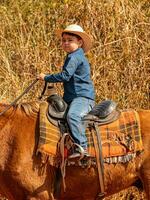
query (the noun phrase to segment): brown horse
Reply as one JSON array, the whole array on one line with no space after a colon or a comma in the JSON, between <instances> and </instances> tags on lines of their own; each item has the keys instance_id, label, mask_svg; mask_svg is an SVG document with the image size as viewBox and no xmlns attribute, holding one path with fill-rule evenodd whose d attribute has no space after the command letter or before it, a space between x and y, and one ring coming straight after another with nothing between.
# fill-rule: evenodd
<instances>
[{"instance_id":1,"label":"brown horse","mask_svg":"<svg viewBox=\"0 0 150 200\"><path fill-rule=\"evenodd\" d=\"M41 165L41 158L35 154L37 146L38 130L38 122L39 104L35 102L35 103L20 104L10 109L0 117L0 190L7 196L9 200L47 200L54 199L53 194L54 183L56 171L56 168L47 165L44 169ZM139 155L133 160L124 164L104 164L105 190L107 196L118 192L123 189L127 188L132 185L138 180L141 180L148 199L150 199L150 110L141 110L139 113L141 126L143 145L144 143L144 152ZM97 168L93 167L87 168L75 167L71 166L66 168L66 193L62 190L59 200L95 200L99 191L99 182ZM7 107L2 103L0 106L0 112Z\"/></svg>"}]
</instances>

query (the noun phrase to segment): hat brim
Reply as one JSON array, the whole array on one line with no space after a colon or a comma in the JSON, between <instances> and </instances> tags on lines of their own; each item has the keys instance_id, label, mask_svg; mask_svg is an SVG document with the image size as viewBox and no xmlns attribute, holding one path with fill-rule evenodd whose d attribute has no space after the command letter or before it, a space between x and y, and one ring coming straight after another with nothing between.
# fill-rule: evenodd
<instances>
[{"instance_id":1,"label":"hat brim","mask_svg":"<svg viewBox=\"0 0 150 200\"><path fill-rule=\"evenodd\" d=\"M86 32L82 32L74 31L65 30L59 29L61 30L56 30L56 34L60 39L62 37L62 33L66 33L64 32L68 33L72 33L77 35L81 37L83 41L83 43L82 47L85 53L86 52L87 52L91 49L92 45L92 37L88 34Z\"/></svg>"}]
</instances>

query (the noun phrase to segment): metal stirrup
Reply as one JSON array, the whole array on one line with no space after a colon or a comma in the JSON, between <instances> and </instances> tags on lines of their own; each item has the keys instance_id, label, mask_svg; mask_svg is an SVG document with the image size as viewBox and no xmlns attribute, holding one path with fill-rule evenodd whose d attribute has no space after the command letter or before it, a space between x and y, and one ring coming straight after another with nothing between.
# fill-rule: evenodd
<instances>
[{"instance_id":1,"label":"metal stirrup","mask_svg":"<svg viewBox=\"0 0 150 200\"><path fill-rule=\"evenodd\" d=\"M83 146L82 148L79 144L75 143L73 144L79 148L80 157L79 160L83 159L84 157L84 151Z\"/></svg>"}]
</instances>

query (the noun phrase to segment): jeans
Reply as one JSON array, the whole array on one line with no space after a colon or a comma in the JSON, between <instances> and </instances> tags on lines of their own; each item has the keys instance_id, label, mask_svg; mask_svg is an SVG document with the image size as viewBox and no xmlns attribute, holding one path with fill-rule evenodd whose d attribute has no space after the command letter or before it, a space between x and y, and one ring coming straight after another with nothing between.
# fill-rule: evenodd
<instances>
[{"instance_id":1,"label":"jeans","mask_svg":"<svg viewBox=\"0 0 150 200\"><path fill-rule=\"evenodd\" d=\"M85 134L86 126L86 122L85 124L82 120L83 116L85 116L93 107L95 103L94 100L89 99L84 97L78 97L74 99L69 106L69 110L67 116L67 121L69 125L72 135L72 136L76 143L83 147L85 150L87 147L87 139Z\"/></svg>"}]
</instances>

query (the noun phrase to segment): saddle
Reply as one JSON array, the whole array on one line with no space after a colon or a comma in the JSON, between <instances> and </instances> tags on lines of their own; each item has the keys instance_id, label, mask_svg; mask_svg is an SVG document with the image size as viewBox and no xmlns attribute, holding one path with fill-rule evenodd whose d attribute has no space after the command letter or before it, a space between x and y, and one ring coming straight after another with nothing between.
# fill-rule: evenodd
<instances>
[{"instance_id":1,"label":"saddle","mask_svg":"<svg viewBox=\"0 0 150 200\"><path fill-rule=\"evenodd\" d=\"M86 160L82 160L76 164L83 166L84 164L91 165L91 163L95 164L95 158L97 165L99 178L100 188L100 196L104 197L104 162L109 163L115 163L119 162L123 163L127 162L135 157L137 152L142 150L142 145L141 138L138 126L138 121L135 116L136 114L131 111L120 112L117 108L117 104L111 100L106 100L101 102L94 106L92 110L82 119L89 127L87 134L89 134L88 138L89 149L92 154L92 149L95 157L92 161L92 159L87 162ZM63 183L64 185L65 170L66 162L68 165L75 164L72 162L66 161L67 155L68 154L65 150L71 149L75 141L70 140L70 135L65 133L69 133L68 126L66 118L69 106L66 103L57 93L53 93L47 98L46 107L46 109L43 103L44 110L47 114L41 112L41 119L44 119L41 124L41 136L39 148L39 152L46 152L46 155L52 155L56 159L51 159L55 166L57 154L51 154L57 152L58 148L61 155L61 163L58 162L58 166L60 166L61 172L63 179ZM53 126L49 128L49 120ZM132 132L132 136L131 140L130 137L131 133L128 131ZM52 150L49 153L50 145ZM110 126L111 122L114 122L112 126ZM128 119L125 124L125 118ZM117 124L117 128L115 128L116 122ZM57 126L56 131L54 127ZM103 154L102 154L102 146L103 148ZM132 124L132 129L130 125L130 124ZM60 132L63 134L60 136ZM44 140L42 139L44 134ZM113 154L111 151L113 148ZM58 146L54 143L59 144ZM101 141L101 136L102 135L102 140ZM132 113L132 116L129 114ZM110 128L111 134L109 131ZM122 128L120 131L120 127ZM45 139L45 143L43 143ZM47 106L48 101L48 108Z\"/></svg>"},{"instance_id":2,"label":"saddle","mask_svg":"<svg viewBox=\"0 0 150 200\"><path fill-rule=\"evenodd\" d=\"M114 101L110 100L105 100L100 103L94 106L92 110L86 115L84 116L82 120L85 121L90 124L90 123L97 122L102 125L110 123L114 121L119 118L120 113L121 112L117 110L117 105ZM65 120L66 122L66 117L68 110L68 106L66 102L60 96L56 94L53 94L47 98L48 103L49 103L47 111L47 117L51 123L52 122L56 126L59 120L64 122Z\"/></svg>"}]
</instances>

